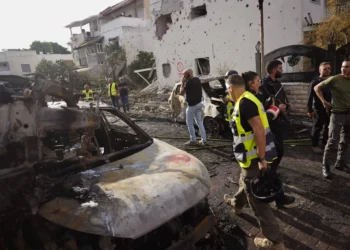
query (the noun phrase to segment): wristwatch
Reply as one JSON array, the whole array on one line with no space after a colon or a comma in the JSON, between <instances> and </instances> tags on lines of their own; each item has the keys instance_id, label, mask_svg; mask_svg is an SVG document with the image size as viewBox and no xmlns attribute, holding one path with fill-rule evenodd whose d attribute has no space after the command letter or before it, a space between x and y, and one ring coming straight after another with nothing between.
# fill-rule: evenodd
<instances>
[{"instance_id":1,"label":"wristwatch","mask_svg":"<svg viewBox=\"0 0 350 250\"><path fill-rule=\"evenodd\" d=\"M262 158L258 157L258 162L262 162L262 161L266 160L265 157L260 157Z\"/></svg>"}]
</instances>

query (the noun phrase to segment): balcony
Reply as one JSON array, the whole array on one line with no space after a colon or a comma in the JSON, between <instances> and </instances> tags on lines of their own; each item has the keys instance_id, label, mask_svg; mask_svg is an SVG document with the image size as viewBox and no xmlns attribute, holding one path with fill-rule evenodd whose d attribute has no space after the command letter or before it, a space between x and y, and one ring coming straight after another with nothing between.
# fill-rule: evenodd
<instances>
[{"instance_id":1,"label":"balcony","mask_svg":"<svg viewBox=\"0 0 350 250\"><path fill-rule=\"evenodd\" d=\"M101 22L101 34L103 34L110 31L126 26L131 27L147 27L150 22L150 21L146 19L127 17L118 17L118 18L110 20L105 22L102 19Z\"/></svg>"},{"instance_id":2,"label":"balcony","mask_svg":"<svg viewBox=\"0 0 350 250\"><path fill-rule=\"evenodd\" d=\"M78 45L84 42L85 42L85 35L82 33L78 34L73 34L73 36L71 38L71 42L73 46L74 48L75 46L73 45Z\"/></svg>"}]
</instances>

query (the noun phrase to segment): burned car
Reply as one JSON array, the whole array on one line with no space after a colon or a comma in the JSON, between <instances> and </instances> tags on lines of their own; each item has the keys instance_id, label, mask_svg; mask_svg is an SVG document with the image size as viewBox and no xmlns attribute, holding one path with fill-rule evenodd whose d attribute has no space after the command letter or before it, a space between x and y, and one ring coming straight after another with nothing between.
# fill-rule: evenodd
<instances>
[{"instance_id":1,"label":"burned car","mask_svg":"<svg viewBox=\"0 0 350 250\"><path fill-rule=\"evenodd\" d=\"M225 120L226 109L226 105L222 99L222 98L226 96L225 76L215 77L206 78L200 77L202 85L202 102L204 106L204 126L207 132L213 135L218 135L218 134L228 130L228 124ZM182 122L186 122L186 112L187 104L184 96L180 95L181 81L174 86L174 87L170 97L168 101L170 105L173 112L173 118L175 121Z\"/></svg>"},{"instance_id":2,"label":"burned car","mask_svg":"<svg viewBox=\"0 0 350 250\"><path fill-rule=\"evenodd\" d=\"M157 139L153 139L125 115L114 108L101 102L77 102L69 91L54 82L46 80L38 80L20 94L9 85L0 89L0 178L0 249L165 249L186 249L208 237L207 233L213 227L214 217L206 200L210 190L210 178L206 167L197 159L191 155ZM63 100L58 102L48 102L46 96L50 95Z\"/></svg>"}]
</instances>

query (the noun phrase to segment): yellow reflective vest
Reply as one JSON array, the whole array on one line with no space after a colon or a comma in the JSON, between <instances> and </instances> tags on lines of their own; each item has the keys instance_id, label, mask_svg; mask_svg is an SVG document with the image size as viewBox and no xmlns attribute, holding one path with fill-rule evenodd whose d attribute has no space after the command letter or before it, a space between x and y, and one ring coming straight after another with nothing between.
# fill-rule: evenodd
<instances>
[{"instance_id":1,"label":"yellow reflective vest","mask_svg":"<svg viewBox=\"0 0 350 250\"><path fill-rule=\"evenodd\" d=\"M84 90L82 91L85 95L85 100L88 101L91 97L92 99L93 100L94 100L93 93L93 92L90 88L88 91Z\"/></svg>"},{"instance_id":2,"label":"yellow reflective vest","mask_svg":"<svg viewBox=\"0 0 350 250\"><path fill-rule=\"evenodd\" d=\"M118 93L116 88L116 84L114 81L112 84L111 82L108 86L108 94L109 98L111 96L117 96Z\"/></svg>"},{"instance_id":3,"label":"yellow reflective vest","mask_svg":"<svg viewBox=\"0 0 350 250\"><path fill-rule=\"evenodd\" d=\"M240 102L243 98L249 99L251 101L256 104L263 126L265 130L266 140L266 149L265 158L268 163L272 163L273 160L277 158L277 154L271 131L269 127L268 119L266 113L262 104L251 92L245 91L236 103L234 107L234 111L232 115L232 128L234 139L234 152L236 159L239 163L242 168L246 168L250 167L252 159L258 158L254 136L253 131L245 131L241 123L241 117L239 108Z\"/></svg>"}]
</instances>

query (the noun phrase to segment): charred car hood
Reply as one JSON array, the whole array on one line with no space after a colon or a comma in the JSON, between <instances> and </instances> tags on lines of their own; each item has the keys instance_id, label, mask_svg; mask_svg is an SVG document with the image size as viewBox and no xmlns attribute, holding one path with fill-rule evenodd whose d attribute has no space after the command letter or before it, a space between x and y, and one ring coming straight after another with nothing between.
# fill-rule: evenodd
<instances>
[{"instance_id":1,"label":"charred car hood","mask_svg":"<svg viewBox=\"0 0 350 250\"><path fill-rule=\"evenodd\" d=\"M126 158L68 177L66 187L71 180L80 179L80 187L74 186L68 187L76 191L76 198L58 197L42 205L39 210L39 214L50 221L71 229L92 234L135 239L153 230L192 207L209 194L210 188L210 178L207 170L203 163L191 155L164 142L154 139L154 143L147 148ZM83 201L78 198L84 190L90 198Z\"/></svg>"}]
</instances>

